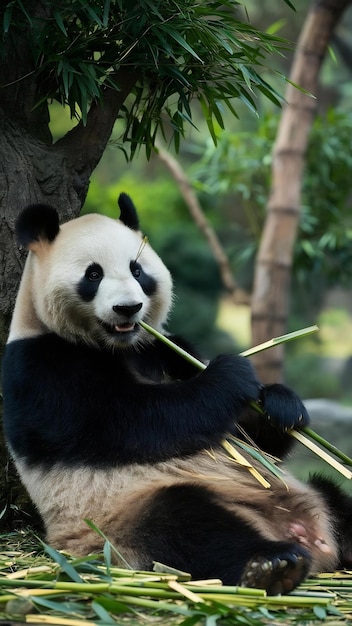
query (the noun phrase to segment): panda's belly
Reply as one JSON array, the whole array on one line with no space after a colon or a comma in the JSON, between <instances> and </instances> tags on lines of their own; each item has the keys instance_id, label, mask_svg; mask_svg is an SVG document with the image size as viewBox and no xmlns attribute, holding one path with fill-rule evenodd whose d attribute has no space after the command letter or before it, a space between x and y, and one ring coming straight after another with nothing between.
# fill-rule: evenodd
<instances>
[{"instance_id":1,"label":"panda's belly","mask_svg":"<svg viewBox=\"0 0 352 626\"><path fill-rule=\"evenodd\" d=\"M87 466L65 466L57 463L50 468L43 466L32 466L14 455L17 468L31 498L39 510L47 528L53 527L62 518L67 526L69 520L75 521L87 518L97 523L97 519L104 519L108 512L114 511L115 516L123 515L127 505L135 493L141 493L177 483L198 482L211 486L224 497L228 492L230 502L248 502L254 497L262 506L273 493L264 489L257 482L246 470L230 461L222 454L211 456L204 451L187 459L173 458L168 461L151 464L130 464L117 467L100 469Z\"/></svg>"},{"instance_id":2,"label":"panda's belly","mask_svg":"<svg viewBox=\"0 0 352 626\"><path fill-rule=\"evenodd\" d=\"M134 568L139 566L138 560L124 544L129 544L129 538L125 536L126 525L133 515L135 500L140 506L142 499L160 487L184 481L182 476L177 477L172 468L172 464L144 465L132 465L100 470L88 467L66 467L58 464L51 468L43 467L32 467L23 460L15 458L16 466L22 480L32 500L41 514L46 529L46 541L53 546L78 556L101 550L104 542L101 537L90 529L85 520L89 520L115 543L117 542L128 561Z\"/></svg>"},{"instance_id":3,"label":"panda's belly","mask_svg":"<svg viewBox=\"0 0 352 626\"><path fill-rule=\"evenodd\" d=\"M113 543L132 567L139 568L140 547L134 552L135 538L131 539L135 520L148 508L151 499L159 488L179 483L206 484L222 505L256 529L260 534L273 541L292 540L295 530L301 527L305 530L313 560L313 570L329 569L334 565L336 557L336 544L330 518L320 497L312 488L288 476L286 484L276 479L261 466L260 472L272 483L272 489L265 489L249 474L248 470L232 462L220 452L214 457L203 451L189 459L172 459L167 462L150 465L131 465L101 470L87 467L67 467L56 465L50 469L29 467L23 460L16 460L16 465L23 481L45 524L48 544L76 555L82 555L101 550L104 540L86 524L85 519L92 521ZM314 543L321 538L328 549L323 551Z\"/></svg>"},{"instance_id":4,"label":"panda's belly","mask_svg":"<svg viewBox=\"0 0 352 626\"><path fill-rule=\"evenodd\" d=\"M78 520L101 517L106 510L111 510L113 501L116 512L123 511L127 496L144 486L162 481L165 485L167 474L160 466L133 465L107 469L99 469L87 467L66 467L58 464L49 469L45 467L32 468L23 461L16 460L16 466L31 498L39 510L47 527L56 523L59 518L64 517L66 525L69 519Z\"/></svg>"}]
</instances>

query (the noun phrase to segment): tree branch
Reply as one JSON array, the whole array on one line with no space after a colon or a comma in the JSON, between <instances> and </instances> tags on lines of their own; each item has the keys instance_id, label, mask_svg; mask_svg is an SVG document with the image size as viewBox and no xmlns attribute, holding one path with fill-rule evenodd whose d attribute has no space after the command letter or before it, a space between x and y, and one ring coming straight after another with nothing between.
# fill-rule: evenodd
<instances>
[{"instance_id":1,"label":"tree branch","mask_svg":"<svg viewBox=\"0 0 352 626\"><path fill-rule=\"evenodd\" d=\"M219 267L221 277L224 287L229 291L232 296L237 298L239 290L232 273L228 259L213 229L210 225L204 214L197 197L186 174L177 160L167 151L156 144L157 152L158 157L166 166L177 183L191 215L200 231L206 240Z\"/></svg>"},{"instance_id":2,"label":"tree branch","mask_svg":"<svg viewBox=\"0 0 352 626\"><path fill-rule=\"evenodd\" d=\"M102 100L93 102L88 113L86 126L81 121L61 139L56 142L54 149L65 153L68 167L75 173L75 186L81 187L84 199L88 188L90 175L100 160L102 156L112 132L115 121L122 106L127 97L131 92L138 78L138 72L120 70L116 76L121 84L121 90L104 87Z\"/></svg>"}]
</instances>

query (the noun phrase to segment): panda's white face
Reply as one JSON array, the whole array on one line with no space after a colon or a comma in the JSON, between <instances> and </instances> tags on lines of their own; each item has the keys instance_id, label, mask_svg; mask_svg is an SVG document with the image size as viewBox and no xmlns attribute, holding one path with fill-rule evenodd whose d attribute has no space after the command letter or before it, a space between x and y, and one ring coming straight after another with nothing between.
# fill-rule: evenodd
<instances>
[{"instance_id":1,"label":"panda's white face","mask_svg":"<svg viewBox=\"0 0 352 626\"><path fill-rule=\"evenodd\" d=\"M43 332L51 331L69 340L107 347L125 347L140 341L147 341L151 338L137 323L143 320L160 330L167 317L172 302L172 285L170 275L162 261L149 245L144 243L140 232L132 230L119 221L100 215L86 215L62 225L56 238L30 253L27 263L30 267L24 274L23 281L31 280L30 292L35 312Z\"/></svg>"}]
</instances>

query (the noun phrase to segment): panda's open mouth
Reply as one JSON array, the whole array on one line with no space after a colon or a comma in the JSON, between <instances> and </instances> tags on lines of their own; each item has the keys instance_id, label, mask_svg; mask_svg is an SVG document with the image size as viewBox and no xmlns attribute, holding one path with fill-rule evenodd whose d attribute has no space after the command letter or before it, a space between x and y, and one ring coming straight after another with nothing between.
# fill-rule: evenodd
<instances>
[{"instance_id":1,"label":"panda's open mouth","mask_svg":"<svg viewBox=\"0 0 352 626\"><path fill-rule=\"evenodd\" d=\"M104 322L101 321L101 324L106 332L111 335L118 335L121 333L127 333L136 332L139 326L135 323L127 322L119 324L108 324Z\"/></svg>"}]
</instances>

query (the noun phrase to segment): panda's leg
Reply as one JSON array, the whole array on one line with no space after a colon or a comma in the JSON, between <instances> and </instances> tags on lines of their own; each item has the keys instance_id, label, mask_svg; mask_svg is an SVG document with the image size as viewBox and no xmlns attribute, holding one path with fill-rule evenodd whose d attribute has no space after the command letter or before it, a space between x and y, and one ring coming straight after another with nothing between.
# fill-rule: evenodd
<instances>
[{"instance_id":1,"label":"panda's leg","mask_svg":"<svg viewBox=\"0 0 352 626\"><path fill-rule=\"evenodd\" d=\"M183 484L158 489L140 513L138 520L133 526L133 536L150 560L144 563L144 567L151 569L153 561L159 561L165 564L190 573L193 578L220 578L224 584L265 588L269 594L287 593L296 587L307 575L310 564L310 553L297 542L279 542L268 540L255 529L239 517L225 509L217 502L214 493L205 487L191 484Z\"/></svg>"}]
</instances>

